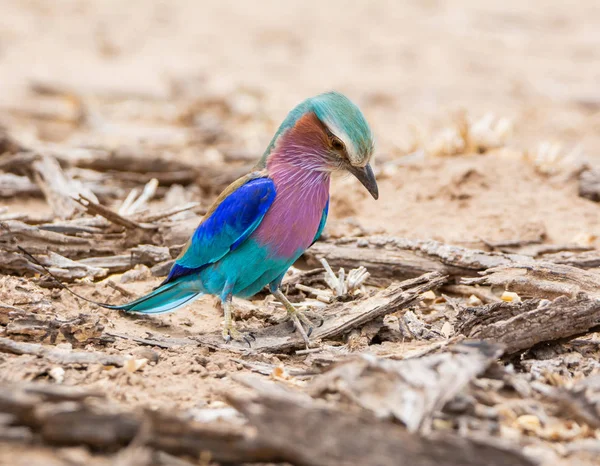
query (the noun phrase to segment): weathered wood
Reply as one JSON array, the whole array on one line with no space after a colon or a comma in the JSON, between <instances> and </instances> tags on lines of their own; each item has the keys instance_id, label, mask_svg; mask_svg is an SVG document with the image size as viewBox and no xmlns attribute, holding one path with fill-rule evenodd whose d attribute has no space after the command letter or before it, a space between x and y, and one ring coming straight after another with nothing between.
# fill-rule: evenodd
<instances>
[{"instance_id":1,"label":"weathered wood","mask_svg":"<svg viewBox=\"0 0 600 466\"><path fill-rule=\"evenodd\" d=\"M56 316L28 312L12 306L5 305L0 303L0 325L6 325L6 335L14 339L47 342L53 344L66 341L74 345L82 345L100 338L104 330L100 317L86 314L81 314L75 318L62 320Z\"/></svg>"},{"instance_id":2,"label":"weathered wood","mask_svg":"<svg viewBox=\"0 0 600 466\"><path fill-rule=\"evenodd\" d=\"M125 254L111 256L93 257L78 260L76 263L92 267L105 269L112 273L123 272L132 268L136 265L141 264L152 266L158 263L171 259L169 248L165 247L150 245L145 245L141 245L131 249L129 253Z\"/></svg>"},{"instance_id":3,"label":"weathered wood","mask_svg":"<svg viewBox=\"0 0 600 466\"><path fill-rule=\"evenodd\" d=\"M40 188L27 177L15 175L11 173L0 173L0 198L5 198L12 199L20 197L34 196L39 197L42 195Z\"/></svg>"},{"instance_id":4,"label":"weathered wood","mask_svg":"<svg viewBox=\"0 0 600 466\"><path fill-rule=\"evenodd\" d=\"M457 345L451 348L449 352L413 359L395 361L364 356L336 365L311 383L310 390L313 396L337 391L348 400L374 413L378 418L399 420L412 432L429 432L433 415L441 411L446 403L459 393L470 381L487 369L492 362L502 354L502 347L496 344L473 343Z\"/></svg>"},{"instance_id":5,"label":"weathered wood","mask_svg":"<svg viewBox=\"0 0 600 466\"><path fill-rule=\"evenodd\" d=\"M550 397L557 402L568 418L574 418L581 422L583 422L596 429L600 428L600 375L593 375L585 379L579 381L569 388L563 387L556 389L552 391Z\"/></svg>"},{"instance_id":6,"label":"weathered wood","mask_svg":"<svg viewBox=\"0 0 600 466\"><path fill-rule=\"evenodd\" d=\"M422 294L429 290L438 288L446 281L446 277L434 272L393 285L370 296L365 297L355 301L332 304L322 311L323 325L314 329L310 339L315 341L338 338L354 329L390 313L398 311L418 302ZM305 347L301 336L291 332L290 324L285 323L271 326L254 333L255 340L251 344L252 350L267 352L287 352ZM233 348L243 349L248 347L247 342L232 342L224 345L220 334L200 336L199 340L203 342L218 345L224 349Z\"/></svg>"},{"instance_id":7,"label":"weathered wood","mask_svg":"<svg viewBox=\"0 0 600 466\"><path fill-rule=\"evenodd\" d=\"M596 268L600 267L600 251L596 250L589 251L577 252L564 251L542 256L544 260L558 264L571 265L571 266L585 269L590 268Z\"/></svg>"},{"instance_id":8,"label":"weathered wood","mask_svg":"<svg viewBox=\"0 0 600 466\"><path fill-rule=\"evenodd\" d=\"M21 144L12 137L9 133L6 128L0 126L0 155L6 154L10 154L18 152L22 150Z\"/></svg>"},{"instance_id":9,"label":"weathered wood","mask_svg":"<svg viewBox=\"0 0 600 466\"><path fill-rule=\"evenodd\" d=\"M265 445L280 455L279 460L302 466L374 465L387 466L438 466L442 464L447 466L492 465L531 465L536 464L516 451L453 435L438 434L430 437L422 437L407 431L394 423L379 420L365 412L344 412L316 403L309 398L274 385L256 377L237 378L252 387L258 394L249 398L226 393L229 402L245 415Z\"/></svg>"},{"instance_id":10,"label":"weathered wood","mask_svg":"<svg viewBox=\"0 0 600 466\"><path fill-rule=\"evenodd\" d=\"M222 420L199 422L185 413L165 413L158 411L128 411L101 400L93 401L100 394L71 388L29 384L24 386L4 384L0 390L0 412L12 416L12 425L24 427L38 434L43 442L50 445L85 445L93 448L116 449L128 444L135 438L138 444L176 455L185 455L198 458L204 452L208 452L212 460L225 463L272 462L287 462L299 465L355 465L376 464L384 466L432 465L534 465L532 461L506 446L449 434L423 436L409 432L393 422L378 419L366 411L341 411L301 393L251 376L236 379L253 389L251 396L229 391L224 395L249 421L248 426Z\"/></svg>"},{"instance_id":11,"label":"weathered wood","mask_svg":"<svg viewBox=\"0 0 600 466\"><path fill-rule=\"evenodd\" d=\"M264 443L262 438L257 438L253 428L235 423L219 421L207 423L197 422L185 413L167 413L152 411L126 411L103 400L99 404L86 400L91 396L98 396L95 392L87 393L65 387L58 391L51 386L27 384L23 385L3 384L0 390L0 413L7 413L13 416L13 424L23 426L40 435L42 441L51 445L82 445L98 449L115 450L128 444L135 438L139 438L140 446L144 445L176 455L186 455L198 458L203 454L210 453L212 460L227 463L256 462L277 462L282 455ZM138 437L140 429L144 429L144 436Z\"/></svg>"},{"instance_id":12,"label":"weathered wood","mask_svg":"<svg viewBox=\"0 0 600 466\"><path fill-rule=\"evenodd\" d=\"M400 280L435 271L453 277L476 276L478 272L494 267L504 266L517 263L526 264L535 262L530 257L513 254L493 253L448 245L435 241L423 241L389 237L375 236L361 239L342 239L334 243L322 242L316 243L304 254L310 266L320 266L319 257L324 257L333 268L344 267L348 269L365 266L371 275L369 283L378 284L388 283L392 280Z\"/></svg>"},{"instance_id":13,"label":"weathered wood","mask_svg":"<svg viewBox=\"0 0 600 466\"><path fill-rule=\"evenodd\" d=\"M85 208L88 213L100 215L109 221L117 225L130 229L153 228L156 226L137 223L118 214L110 209L101 205L96 201L90 199L83 196L78 196L75 200Z\"/></svg>"},{"instance_id":14,"label":"weathered wood","mask_svg":"<svg viewBox=\"0 0 600 466\"><path fill-rule=\"evenodd\" d=\"M70 218L83 209L73 199L83 194L94 202L97 202L95 195L88 189L73 180L64 172L55 158L48 155L40 157L32 162L31 167L33 179L40 188L43 193L55 216L62 219Z\"/></svg>"},{"instance_id":15,"label":"weathered wood","mask_svg":"<svg viewBox=\"0 0 600 466\"><path fill-rule=\"evenodd\" d=\"M18 244L31 252L38 253L46 253L46 248L50 247L56 252L62 254L62 251L74 250L83 251L89 253L94 245L95 251L102 250L101 245L88 238L68 235L52 231L46 230L15 220L9 220L0 223L0 245L6 249L14 251L18 249L13 245Z\"/></svg>"},{"instance_id":16,"label":"weathered wood","mask_svg":"<svg viewBox=\"0 0 600 466\"><path fill-rule=\"evenodd\" d=\"M161 235L153 230L143 228L114 232L110 223L99 216L84 222L78 221L64 222L54 225L34 226L15 220L0 221L0 272L8 274L22 274L32 271L41 272L40 268L22 254L17 245L34 255L43 264L49 267L52 272L60 278L69 281L82 277L102 278L109 272L120 272L128 270L138 264L153 265L170 259L171 255L168 248L147 243L162 243Z\"/></svg>"},{"instance_id":17,"label":"weathered wood","mask_svg":"<svg viewBox=\"0 0 600 466\"><path fill-rule=\"evenodd\" d=\"M600 170L596 169L597 170L588 170L582 171L579 177L579 194L580 196L591 200L596 202L600 202Z\"/></svg>"},{"instance_id":18,"label":"weathered wood","mask_svg":"<svg viewBox=\"0 0 600 466\"><path fill-rule=\"evenodd\" d=\"M93 364L98 364L110 366L123 366L126 361L125 357L97 352L92 352L72 351L55 347L41 345L33 343L17 342L7 338L0 337L0 352L10 353L19 355L26 354L34 355L40 357L57 364L80 364L84 365Z\"/></svg>"},{"instance_id":19,"label":"weathered wood","mask_svg":"<svg viewBox=\"0 0 600 466\"><path fill-rule=\"evenodd\" d=\"M113 337L136 342L143 345L160 347L161 348L168 348L191 345L194 346L200 346L200 341L195 339L160 337L156 336L149 338L144 338L112 332L107 332L106 335Z\"/></svg>"},{"instance_id":20,"label":"weathered wood","mask_svg":"<svg viewBox=\"0 0 600 466\"><path fill-rule=\"evenodd\" d=\"M515 264L508 266L491 268L485 271L481 278L464 278L461 283L469 285L481 285L501 287L507 290L515 292L526 297L534 297L550 299L564 295L573 297L581 292L585 292L592 296L600 297L600 275L592 270L585 270L567 265L540 261L529 264Z\"/></svg>"},{"instance_id":21,"label":"weathered wood","mask_svg":"<svg viewBox=\"0 0 600 466\"><path fill-rule=\"evenodd\" d=\"M504 344L506 348L506 353L513 353L530 348L539 343L546 342L579 335L595 327L600 325L600 299L588 295L584 293L580 293L573 297L561 296L551 301L539 299L533 299L522 302L511 303L507 302L495 303L489 305L463 309L458 317L458 331L470 338L487 340Z\"/></svg>"}]
</instances>

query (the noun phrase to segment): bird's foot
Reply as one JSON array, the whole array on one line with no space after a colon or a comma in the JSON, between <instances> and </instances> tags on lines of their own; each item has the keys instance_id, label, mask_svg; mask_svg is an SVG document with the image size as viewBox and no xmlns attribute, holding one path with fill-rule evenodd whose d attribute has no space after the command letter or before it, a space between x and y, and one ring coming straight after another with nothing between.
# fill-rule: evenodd
<instances>
[{"instance_id":1,"label":"bird's foot","mask_svg":"<svg viewBox=\"0 0 600 466\"><path fill-rule=\"evenodd\" d=\"M287 308L287 314L281 321L291 321L294 325L296 331L300 334L304 341L307 348L311 347L309 338L315 327L320 327L323 323L323 319L319 314L309 311L304 308L297 309L293 308ZM318 322L316 325L311 319L312 318Z\"/></svg>"},{"instance_id":2,"label":"bird's foot","mask_svg":"<svg viewBox=\"0 0 600 466\"><path fill-rule=\"evenodd\" d=\"M304 307L294 310L297 316L300 321L306 328L309 337L314 329L323 326L324 320L320 314L316 312L311 311ZM285 315L281 318L275 321L279 324L287 322L294 322L292 317L294 313L288 310Z\"/></svg>"},{"instance_id":3,"label":"bird's foot","mask_svg":"<svg viewBox=\"0 0 600 466\"><path fill-rule=\"evenodd\" d=\"M242 333L234 327L232 321L228 324L226 323L223 327L222 335L227 345L233 340L241 342L245 342L251 348L251 342L256 340L254 334L250 332L246 333Z\"/></svg>"}]
</instances>

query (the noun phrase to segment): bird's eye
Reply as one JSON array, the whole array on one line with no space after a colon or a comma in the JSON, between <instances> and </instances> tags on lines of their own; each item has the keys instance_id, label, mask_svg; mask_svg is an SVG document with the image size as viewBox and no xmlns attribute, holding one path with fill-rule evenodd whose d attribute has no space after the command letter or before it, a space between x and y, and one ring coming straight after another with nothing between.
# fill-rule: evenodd
<instances>
[{"instance_id":1,"label":"bird's eye","mask_svg":"<svg viewBox=\"0 0 600 466\"><path fill-rule=\"evenodd\" d=\"M331 145L333 149L337 151L341 151L344 149L344 145L342 141L337 138L333 138L331 142Z\"/></svg>"}]
</instances>

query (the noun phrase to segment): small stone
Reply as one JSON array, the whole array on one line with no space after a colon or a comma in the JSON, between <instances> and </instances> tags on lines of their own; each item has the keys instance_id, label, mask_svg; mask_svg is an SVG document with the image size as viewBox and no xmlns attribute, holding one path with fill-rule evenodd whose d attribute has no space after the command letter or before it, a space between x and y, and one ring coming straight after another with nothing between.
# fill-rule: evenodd
<instances>
[{"instance_id":1,"label":"small stone","mask_svg":"<svg viewBox=\"0 0 600 466\"><path fill-rule=\"evenodd\" d=\"M428 291L421 294L421 298L424 300L434 300L436 299L436 295L432 290L428 290Z\"/></svg>"},{"instance_id":2,"label":"small stone","mask_svg":"<svg viewBox=\"0 0 600 466\"><path fill-rule=\"evenodd\" d=\"M541 424L540 420L537 416L533 415L522 415L517 418L516 423L517 427L521 429L522 431L527 432L535 432L541 430Z\"/></svg>"},{"instance_id":3,"label":"small stone","mask_svg":"<svg viewBox=\"0 0 600 466\"><path fill-rule=\"evenodd\" d=\"M369 245L369 243L367 239L362 238L356 241L358 242L356 243L357 247L362 248L368 247Z\"/></svg>"},{"instance_id":4,"label":"small stone","mask_svg":"<svg viewBox=\"0 0 600 466\"><path fill-rule=\"evenodd\" d=\"M158 363L160 357L158 353L149 348L140 347L132 351L132 355L140 359L147 359L151 363Z\"/></svg>"},{"instance_id":5,"label":"small stone","mask_svg":"<svg viewBox=\"0 0 600 466\"><path fill-rule=\"evenodd\" d=\"M198 355L194 358L197 363L202 365L206 367L206 365L211 361L206 356L202 355Z\"/></svg>"},{"instance_id":6,"label":"small stone","mask_svg":"<svg viewBox=\"0 0 600 466\"><path fill-rule=\"evenodd\" d=\"M132 373L137 371L141 369L148 363L148 359L143 358L141 359L135 359L131 358L133 359L128 359L125 364L124 367L126 371Z\"/></svg>"},{"instance_id":7,"label":"small stone","mask_svg":"<svg viewBox=\"0 0 600 466\"><path fill-rule=\"evenodd\" d=\"M58 366L55 366L48 372L51 378L55 380L57 384L62 384L64 380L65 371L62 367Z\"/></svg>"},{"instance_id":8,"label":"small stone","mask_svg":"<svg viewBox=\"0 0 600 466\"><path fill-rule=\"evenodd\" d=\"M450 338L454 333L454 329L451 323L447 321L442 325L441 332L443 334L445 338Z\"/></svg>"},{"instance_id":9,"label":"small stone","mask_svg":"<svg viewBox=\"0 0 600 466\"><path fill-rule=\"evenodd\" d=\"M516 303L521 302L521 299L517 293L506 291L504 291L501 297L502 301L509 302L514 302Z\"/></svg>"},{"instance_id":10,"label":"small stone","mask_svg":"<svg viewBox=\"0 0 600 466\"><path fill-rule=\"evenodd\" d=\"M217 372L221 370L221 369L217 364L213 362L210 362L205 365L206 369L210 372Z\"/></svg>"},{"instance_id":11,"label":"small stone","mask_svg":"<svg viewBox=\"0 0 600 466\"><path fill-rule=\"evenodd\" d=\"M468 299L468 305L472 307L474 307L479 306L483 304L481 300L481 299L474 295L471 295Z\"/></svg>"}]
</instances>

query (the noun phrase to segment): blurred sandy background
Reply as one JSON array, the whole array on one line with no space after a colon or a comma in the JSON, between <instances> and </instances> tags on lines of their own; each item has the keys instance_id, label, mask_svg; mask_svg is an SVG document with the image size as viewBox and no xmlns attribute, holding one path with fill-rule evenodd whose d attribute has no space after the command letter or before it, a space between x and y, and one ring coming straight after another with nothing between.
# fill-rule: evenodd
<instances>
[{"instance_id":1,"label":"blurred sandy background","mask_svg":"<svg viewBox=\"0 0 600 466\"><path fill-rule=\"evenodd\" d=\"M24 99L31 81L38 78L68 83L92 92L109 89L162 98L170 95L173 81L195 77L203 79L208 87L224 92L242 88L262 93L273 118L279 121L294 104L307 96L332 88L346 92L365 108L383 147L406 146L407 124L415 118L440 118L446 111L463 107L474 113L488 112L515 117L518 140L534 143L544 136L581 144L591 152L598 152L600 137L600 4L592 0L571 3L558 1L526 2L516 0L496 1L326 1L260 1L249 3L230 1L177 1L123 0L83 1L2 0L0 22L0 95L5 105Z\"/></svg>"}]
</instances>

